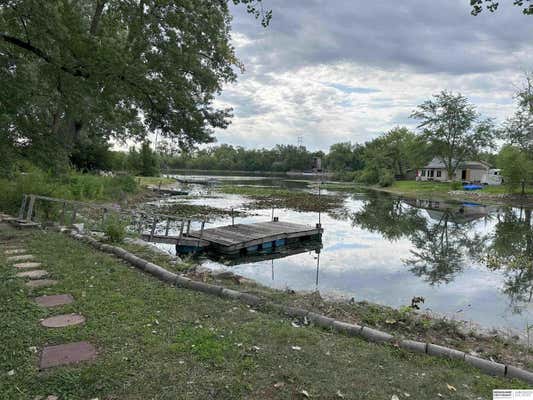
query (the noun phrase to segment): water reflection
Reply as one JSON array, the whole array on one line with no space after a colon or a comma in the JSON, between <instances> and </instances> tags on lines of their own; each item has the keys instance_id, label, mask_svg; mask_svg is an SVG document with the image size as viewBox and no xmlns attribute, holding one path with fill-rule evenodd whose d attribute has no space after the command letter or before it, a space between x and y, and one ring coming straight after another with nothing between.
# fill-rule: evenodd
<instances>
[{"instance_id":1,"label":"water reflection","mask_svg":"<svg viewBox=\"0 0 533 400\"><path fill-rule=\"evenodd\" d=\"M267 253L253 257L229 260L203 259L202 265L216 269L227 268L238 274L275 288L311 291L318 290L325 295L332 294L399 307L408 304L415 295L426 298L425 307L448 316L475 321L487 326L504 326L522 330L531 319L533 292L533 231L531 210L489 206L465 202L445 202L430 200L409 200L374 192L345 195L344 208L322 214L323 236L323 248L304 248L299 251ZM186 200L190 203L223 208L239 206L249 201L242 196L219 194L215 196ZM315 224L318 214L280 208L275 214L283 221ZM249 215L236 218L235 223L263 222L271 219L272 209L254 209ZM221 216L210 227L229 225L232 220ZM255 185L280 186L284 183L261 180ZM293 190L310 190L307 183L303 182Z\"/></svg>"},{"instance_id":2,"label":"water reflection","mask_svg":"<svg viewBox=\"0 0 533 400\"><path fill-rule=\"evenodd\" d=\"M354 224L373 232L378 232L389 240L408 239L413 245L409 257L402 260L412 273L432 285L439 284L449 284L459 274L474 262L484 265L491 270L503 272L505 278L503 291L508 297L514 312L519 313L526 309L533 299L533 238L532 209L500 208L471 203L452 203L423 200L407 200L396 198L391 198L371 193L359 212L339 214L343 217L349 216ZM491 233L476 232L476 225L481 219L486 222L497 220Z\"/></svg>"}]
</instances>

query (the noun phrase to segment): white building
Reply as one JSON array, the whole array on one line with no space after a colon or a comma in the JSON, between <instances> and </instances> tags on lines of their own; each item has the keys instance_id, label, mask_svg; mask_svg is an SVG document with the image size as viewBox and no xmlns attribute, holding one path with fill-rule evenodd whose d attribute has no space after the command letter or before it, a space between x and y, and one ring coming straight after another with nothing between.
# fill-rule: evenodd
<instances>
[{"instance_id":1,"label":"white building","mask_svg":"<svg viewBox=\"0 0 533 400\"><path fill-rule=\"evenodd\" d=\"M416 179L422 181L459 181L477 183L481 183L483 179L488 173L490 166L482 162L474 161L467 161L459 163L454 176L450 178L448 174L444 163L441 159L435 158L432 161L422 168L418 170Z\"/></svg>"}]
</instances>

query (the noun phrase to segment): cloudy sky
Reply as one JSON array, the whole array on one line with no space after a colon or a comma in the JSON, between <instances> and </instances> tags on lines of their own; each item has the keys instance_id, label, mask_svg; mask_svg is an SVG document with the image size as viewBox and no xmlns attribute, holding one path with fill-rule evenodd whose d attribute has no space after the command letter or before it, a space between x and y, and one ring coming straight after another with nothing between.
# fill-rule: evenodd
<instances>
[{"instance_id":1,"label":"cloudy sky","mask_svg":"<svg viewBox=\"0 0 533 400\"><path fill-rule=\"evenodd\" d=\"M470 16L469 0L401 0L263 0L265 8L273 9L273 20L266 30L241 7L234 8L233 41L239 59L244 63L246 71L239 75L237 83L227 86L217 103L234 109L233 123L229 128L216 132L217 142L252 147L271 147L277 144L296 144L300 135L307 148L327 150L331 144L341 141L364 142L397 125L406 125L414 128L417 123L408 117L418 104L444 89L461 92L471 100L482 114L500 120L512 113L514 105L513 95L525 71L533 70L533 16L524 16L516 6L502 5L496 14L484 13L476 17Z\"/></svg>"}]
</instances>

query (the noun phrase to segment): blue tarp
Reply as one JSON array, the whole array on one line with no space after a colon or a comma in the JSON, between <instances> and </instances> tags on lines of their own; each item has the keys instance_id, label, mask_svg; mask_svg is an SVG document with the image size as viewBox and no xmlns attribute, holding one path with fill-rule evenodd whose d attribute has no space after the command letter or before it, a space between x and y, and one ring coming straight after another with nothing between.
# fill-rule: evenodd
<instances>
[{"instance_id":1,"label":"blue tarp","mask_svg":"<svg viewBox=\"0 0 533 400\"><path fill-rule=\"evenodd\" d=\"M479 185L471 184L467 185L465 185L463 186L463 190L471 191L475 190L479 190L483 189L483 186Z\"/></svg>"}]
</instances>

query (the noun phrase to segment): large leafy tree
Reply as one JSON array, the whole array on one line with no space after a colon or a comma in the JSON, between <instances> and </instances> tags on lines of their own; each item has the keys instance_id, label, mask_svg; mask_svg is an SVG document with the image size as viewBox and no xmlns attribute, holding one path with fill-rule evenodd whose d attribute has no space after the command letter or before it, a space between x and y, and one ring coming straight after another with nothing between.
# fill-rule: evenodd
<instances>
[{"instance_id":1,"label":"large leafy tree","mask_svg":"<svg viewBox=\"0 0 533 400\"><path fill-rule=\"evenodd\" d=\"M529 74L526 75L525 84L521 90L517 93L518 107L514 115L505 121L503 125L502 134L503 138L510 144L518 147L523 151L527 153L529 157L533 157L533 75Z\"/></svg>"},{"instance_id":2,"label":"large leafy tree","mask_svg":"<svg viewBox=\"0 0 533 400\"><path fill-rule=\"evenodd\" d=\"M496 12L499 6L500 1L494 0L469 0L472 7L472 14L477 15L481 13L485 9L491 12ZM522 8L522 12L527 15L533 15L533 5L531 0L513 0L513 5L517 6ZM510 1L511 0L505 0Z\"/></svg>"},{"instance_id":3,"label":"large leafy tree","mask_svg":"<svg viewBox=\"0 0 533 400\"><path fill-rule=\"evenodd\" d=\"M422 134L431 144L433 154L442 160L450 177L454 175L460 164L468 159L477 157L482 150L492 146L494 137L493 122L489 119L481 120L473 105L462 94L456 94L446 91L442 91L431 99L424 102L413 113L411 117L420 121L418 127L422 130Z\"/></svg>"},{"instance_id":4,"label":"large leafy tree","mask_svg":"<svg viewBox=\"0 0 533 400\"><path fill-rule=\"evenodd\" d=\"M83 130L104 139L143 139L148 132L155 131L185 147L212 141L213 128L223 128L228 125L232 110L214 108L214 96L221 91L223 85L236 79L235 67L241 67L230 43L230 21L229 3L242 4L266 25L271 17L270 12L262 12L259 0L141 0L0 0L0 130L11 144L28 149L52 145L56 150L63 149L68 153Z\"/></svg>"}]
</instances>

